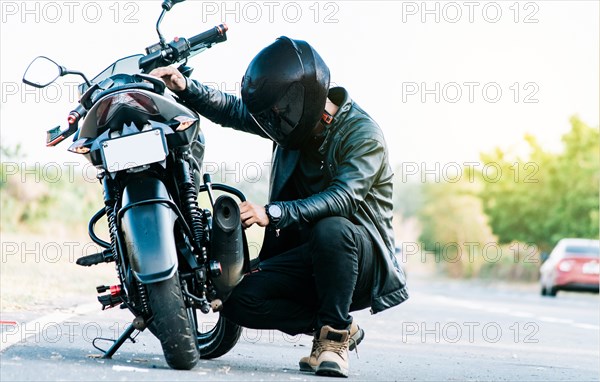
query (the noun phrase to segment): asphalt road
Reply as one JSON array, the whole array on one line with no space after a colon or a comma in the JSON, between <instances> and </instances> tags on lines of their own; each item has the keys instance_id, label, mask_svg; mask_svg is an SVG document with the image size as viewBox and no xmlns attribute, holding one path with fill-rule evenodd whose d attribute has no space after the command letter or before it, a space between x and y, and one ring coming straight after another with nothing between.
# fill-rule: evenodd
<instances>
[{"instance_id":1,"label":"asphalt road","mask_svg":"<svg viewBox=\"0 0 600 382\"><path fill-rule=\"evenodd\" d=\"M596 381L600 378L599 353L600 315L598 295L562 293L555 299L539 297L536 288L502 288L462 282L411 280L410 300L398 307L373 316L366 311L356 313L355 317L366 332L365 340L350 357L351 380L393 380L426 381L453 380L494 381ZM297 360L309 352L311 340L308 336L289 337L275 331L245 330L239 343L230 353L216 360L202 361L191 371L173 371L166 365L158 341L148 332L140 333L135 344L126 343L112 360L97 359L99 352L92 347L91 339L97 335L110 337L123 328L131 316L128 312L116 309L101 312L87 303L49 312L3 313L0 318L3 322L1 331L0 380L179 380L184 381L221 380L299 380L324 379L297 370ZM90 294L88 303L95 297Z\"/></svg>"}]
</instances>

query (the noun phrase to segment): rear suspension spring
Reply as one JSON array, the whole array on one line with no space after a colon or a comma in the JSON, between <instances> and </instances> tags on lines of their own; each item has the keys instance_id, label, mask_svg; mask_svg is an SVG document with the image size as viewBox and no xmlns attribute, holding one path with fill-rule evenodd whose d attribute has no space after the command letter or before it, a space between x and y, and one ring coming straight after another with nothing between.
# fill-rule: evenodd
<instances>
[{"instance_id":1,"label":"rear suspension spring","mask_svg":"<svg viewBox=\"0 0 600 382\"><path fill-rule=\"evenodd\" d=\"M119 193L118 189L111 184L108 179L105 179L103 183L104 183L104 193L105 209L108 222L109 233L110 237L111 250L114 260L118 263L118 249L117 247L118 243L116 221L116 214L114 208L116 201L119 197Z\"/></svg>"},{"instance_id":2,"label":"rear suspension spring","mask_svg":"<svg viewBox=\"0 0 600 382\"><path fill-rule=\"evenodd\" d=\"M199 245L203 245L204 235L203 213L200 211L197 200L197 193L194 176L187 161L182 160L177 168L179 168L178 175L181 205L182 211L191 229L194 241Z\"/></svg>"},{"instance_id":3,"label":"rear suspension spring","mask_svg":"<svg viewBox=\"0 0 600 382\"><path fill-rule=\"evenodd\" d=\"M150 312L147 295L146 287L141 283L136 281L138 292L139 299L141 304L142 312L145 314L149 314Z\"/></svg>"}]
</instances>

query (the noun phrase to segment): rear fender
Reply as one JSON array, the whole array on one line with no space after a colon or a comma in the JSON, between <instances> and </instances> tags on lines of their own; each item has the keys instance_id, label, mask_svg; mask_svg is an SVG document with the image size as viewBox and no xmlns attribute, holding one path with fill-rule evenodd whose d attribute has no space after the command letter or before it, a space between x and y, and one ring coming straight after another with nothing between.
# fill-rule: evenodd
<instances>
[{"instance_id":1,"label":"rear fender","mask_svg":"<svg viewBox=\"0 0 600 382\"><path fill-rule=\"evenodd\" d=\"M171 199L163 183L155 178L139 178L131 181L123 190L122 207L119 213L121 231L124 239L127 257L134 275L143 284L155 283L171 278L177 270L178 264L177 253L173 229L177 216L169 205Z\"/></svg>"}]
</instances>

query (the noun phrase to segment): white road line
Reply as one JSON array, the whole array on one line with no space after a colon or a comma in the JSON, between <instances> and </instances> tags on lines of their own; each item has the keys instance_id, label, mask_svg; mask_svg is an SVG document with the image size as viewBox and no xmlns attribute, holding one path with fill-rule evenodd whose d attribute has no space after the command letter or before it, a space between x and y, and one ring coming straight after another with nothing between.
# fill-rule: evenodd
<instances>
[{"instance_id":1,"label":"white road line","mask_svg":"<svg viewBox=\"0 0 600 382\"><path fill-rule=\"evenodd\" d=\"M522 318L533 318L535 317L534 314L527 312L518 311L515 311L508 313L512 316Z\"/></svg>"},{"instance_id":2,"label":"white road line","mask_svg":"<svg viewBox=\"0 0 600 382\"><path fill-rule=\"evenodd\" d=\"M15 344L25 341L29 338L37 336L46 328L50 325L57 325L75 316L80 315L87 314L99 309L98 304L84 304L76 307L70 311L66 312L58 311L41 317L28 322L11 327L10 326L6 327L2 330L0 344L0 352L4 351Z\"/></svg>"},{"instance_id":3,"label":"white road line","mask_svg":"<svg viewBox=\"0 0 600 382\"><path fill-rule=\"evenodd\" d=\"M592 330L600 330L600 326L592 324L578 323L571 319L566 319L547 316L538 316L530 312L518 311L512 311L508 308L492 305L494 304L483 304L461 299L444 296L436 296L428 294L424 294L427 298L431 298L441 303L457 307L465 308L482 312L504 314L515 317L524 318L529 318L543 322L569 325L576 328Z\"/></svg>"},{"instance_id":4,"label":"white road line","mask_svg":"<svg viewBox=\"0 0 600 382\"><path fill-rule=\"evenodd\" d=\"M597 325L587 324L578 323L574 323L573 326L584 329L589 329L593 330L600 331L600 326Z\"/></svg>"},{"instance_id":5,"label":"white road line","mask_svg":"<svg viewBox=\"0 0 600 382\"><path fill-rule=\"evenodd\" d=\"M575 324L574 320L570 319L562 319L553 317L545 316L541 316L537 318L540 320L540 321L554 323L569 324Z\"/></svg>"},{"instance_id":6,"label":"white road line","mask_svg":"<svg viewBox=\"0 0 600 382\"><path fill-rule=\"evenodd\" d=\"M490 307L483 309L487 312L492 313L509 314L510 316L510 309L506 308L493 307Z\"/></svg>"},{"instance_id":7,"label":"white road line","mask_svg":"<svg viewBox=\"0 0 600 382\"><path fill-rule=\"evenodd\" d=\"M466 340L461 340L457 342L453 342L441 341L433 343L428 343L418 340L404 342L396 342L398 343L380 341L375 344L371 343L360 343L362 347L375 349L379 350L384 349L392 349L399 351L406 352L417 348L423 351L424 347L430 346L433 351L447 350L453 354L460 354L458 348L465 347L463 355L474 349L481 348L510 351L516 354L521 354L525 351L529 354L540 353L553 355L554 356L565 352L565 348L554 346L541 345L538 343L505 343L499 342L495 343L481 342L474 343ZM569 348L567 353L572 356L589 356L598 358L600 355L598 350L589 350L585 349Z\"/></svg>"},{"instance_id":8,"label":"white road line","mask_svg":"<svg viewBox=\"0 0 600 382\"><path fill-rule=\"evenodd\" d=\"M150 370L135 367L123 366L118 365L114 365L111 370L118 371L138 372L146 373Z\"/></svg>"}]
</instances>

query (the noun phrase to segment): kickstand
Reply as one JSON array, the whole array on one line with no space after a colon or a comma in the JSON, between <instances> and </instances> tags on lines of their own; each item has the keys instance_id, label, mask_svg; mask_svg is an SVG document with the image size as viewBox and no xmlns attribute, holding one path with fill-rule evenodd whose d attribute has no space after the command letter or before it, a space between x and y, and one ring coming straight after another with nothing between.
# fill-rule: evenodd
<instances>
[{"instance_id":1,"label":"kickstand","mask_svg":"<svg viewBox=\"0 0 600 382\"><path fill-rule=\"evenodd\" d=\"M101 357L104 359L110 359L116 352L127 340L131 340L132 343L136 343L135 338L139 335L140 331L134 336L131 335L137 330L134 325L135 324L130 324L120 336L116 340L108 338L97 337L92 341L92 345L98 350L105 354ZM96 341L105 341L113 343L108 350L105 350L96 345Z\"/></svg>"}]
</instances>

